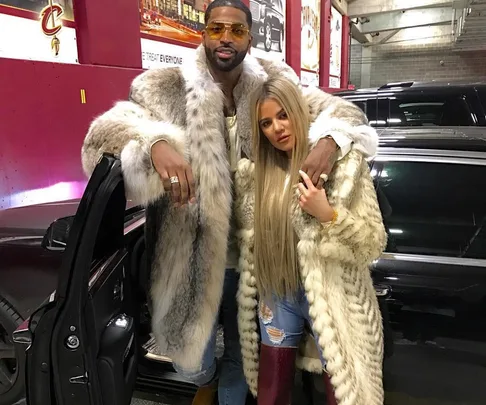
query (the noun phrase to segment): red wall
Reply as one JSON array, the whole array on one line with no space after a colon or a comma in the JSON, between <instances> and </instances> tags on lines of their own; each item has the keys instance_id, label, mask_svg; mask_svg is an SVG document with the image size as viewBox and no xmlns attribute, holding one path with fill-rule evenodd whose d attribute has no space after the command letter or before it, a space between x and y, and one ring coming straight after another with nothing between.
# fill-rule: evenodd
<instances>
[{"instance_id":1,"label":"red wall","mask_svg":"<svg viewBox=\"0 0 486 405\"><path fill-rule=\"evenodd\" d=\"M138 0L118 0L115 7L106 8L103 2L98 0L74 0L74 11L75 23L69 22L65 25L75 26L80 65L8 59L0 59L0 146L0 210L11 207L81 197L86 180L82 172L80 156L81 146L89 125L93 118L110 108L116 100L127 99L131 80L141 72L141 50ZM32 19L39 17L20 10L10 9L12 14ZM81 88L86 92L86 104L81 103Z\"/></svg>"},{"instance_id":2,"label":"red wall","mask_svg":"<svg viewBox=\"0 0 486 405\"><path fill-rule=\"evenodd\" d=\"M70 197L67 185L56 187L59 183L84 182L80 158L81 145L90 123L94 117L112 106L115 100L127 99L130 82L142 70L49 63L7 59L0 58L0 86L2 97L0 97L0 134L1 138L0 157L0 210L15 205L19 205L19 201L14 202L13 196L27 191L53 187L49 195L34 195L39 202L55 200L57 193L62 199L78 197L83 190L74 188ZM86 90L86 104L81 103L80 89ZM27 205L33 201L24 201Z\"/></svg>"},{"instance_id":3,"label":"red wall","mask_svg":"<svg viewBox=\"0 0 486 405\"><path fill-rule=\"evenodd\" d=\"M286 30L285 34L286 44L286 63L293 68L296 73L300 78L301 68L301 20L300 16L302 7L301 0L287 0L286 15ZM299 16L299 18L291 17L293 16Z\"/></svg>"},{"instance_id":4,"label":"red wall","mask_svg":"<svg viewBox=\"0 0 486 405\"><path fill-rule=\"evenodd\" d=\"M133 0L117 0L112 7L107 8L107 3L99 0L74 0L74 12L76 27L79 62L85 64L138 68L142 68L141 53L140 30L139 1Z\"/></svg>"}]
</instances>

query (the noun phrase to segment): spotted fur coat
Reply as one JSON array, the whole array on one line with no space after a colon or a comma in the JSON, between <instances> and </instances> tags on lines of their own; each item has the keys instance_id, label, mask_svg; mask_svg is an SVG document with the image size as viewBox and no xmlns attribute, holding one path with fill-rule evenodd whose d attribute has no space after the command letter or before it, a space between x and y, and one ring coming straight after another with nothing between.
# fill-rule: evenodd
<instances>
[{"instance_id":1,"label":"spotted fur coat","mask_svg":"<svg viewBox=\"0 0 486 405\"><path fill-rule=\"evenodd\" d=\"M204 350L209 339L217 316L223 287L228 234L233 201L232 186L227 153L228 136L223 115L224 95L209 73L204 49L199 47L195 62L183 68L168 68L148 70L133 80L128 101L120 101L111 109L95 119L90 127L82 148L83 171L90 176L102 152L110 152L120 157L128 198L147 206L146 244L151 273L152 328L161 350L186 370L199 371ZM344 132L372 155L376 147L376 133L368 126L365 115L351 103L317 90L311 90L307 95L315 110L321 111L310 134L311 145L325 135ZM150 146L153 141L163 138L184 155L192 167L197 187L197 204L174 209L164 193L163 185L150 160ZM243 72L234 91L234 97L237 108L237 133L245 156L251 156L251 136L249 102L249 93L272 75L283 75L297 82L296 74L285 64L258 60L248 54L243 63Z\"/></svg>"},{"instance_id":2,"label":"spotted fur coat","mask_svg":"<svg viewBox=\"0 0 486 405\"><path fill-rule=\"evenodd\" d=\"M338 220L331 226L325 227L299 207L296 196L292 211L292 221L299 239L297 247L301 279L309 304L310 316L322 350L339 405L382 405L384 400L382 381L383 338L381 316L369 269L371 262L379 257L386 243L386 234L368 166L361 152L354 148L347 156L336 164L326 184L326 190L330 203L338 212ZM254 239L254 164L244 158L239 163L235 179L237 234L240 246L240 284L238 294L238 322L245 375L251 391L256 397L259 365L258 304L258 291L256 285L253 253ZM297 367L316 373L322 373L322 367L314 339L306 335L298 353Z\"/></svg>"}]
</instances>

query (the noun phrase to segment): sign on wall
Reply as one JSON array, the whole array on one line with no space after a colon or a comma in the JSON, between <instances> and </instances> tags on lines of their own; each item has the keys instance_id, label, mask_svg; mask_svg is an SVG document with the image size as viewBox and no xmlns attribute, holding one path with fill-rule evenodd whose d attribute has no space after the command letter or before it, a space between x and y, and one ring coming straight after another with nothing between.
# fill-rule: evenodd
<instances>
[{"instance_id":1,"label":"sign on wall","mask_svg":"<svg viewBox=\"0 0 486 405\"><path fill-rule=\"evenodd\" d=\"M0 57L31 60L68 63L78 63L76 36L73 20L73 7L72 0L0 0L0 48Z\"/></svg>"},{"instance_id":2,"label":"sign on wall","mask_svg":"<svg viewBox=\"0 0 486 405\"><path fill-rule=\"evenodd\" d=\"M140 28L142 33L153 35L163 38L199 45L201 41L201 32L204 28L204 17L206 9L213 0L140 0Z\"/></svg>"},{"instance_id":3,"label":"sign on wall","mask_svg":"<svg viewBox=\"0 0 486 405\"><path fill-rule=\"evenodd\" d=\"M301 42L301 57L302 79L306 81L314 82L315 78L318 74L320 54L320 16L321 4L320 0L302 0L302 10L301 17L302 21Z\"/></svg>"},{"instance_id":4,"label":"sign on wall","mask_svg":"<svg viewBox=\"0 0 486 405\"><path fill-rule=\"evenodd\" d=\"M343 18L339 11L334 7L332 7L331 12L331 18L330 53L330 81L329 86L335 88L341 88L341 67L342 45L342 22Z\"/></svg>"},{"instance_id":5,"label":"sign on wall","mask_svg":"<svg viewBox=\"0 0 486 405\"><path fill-rule=\"evenodd\" d=\"M164 67L180 67L189 63L194 63L196 49L188 47L174 45L158 41L141 38L142 58L142 67L146 69Z\"/></svg>"},{"instance_id":6,"label":"sign on wall","mask_svg":"<svg viewBox=\"0 0 486 405\"><path fill-rule=\"evenodd\" d=\"M285 61L285 52L286 0L249 0L249 5L252 16L252 27L251 31L253 38L251 54L256 57L266 59Z\"/></svg>"},{"instance_id":7,"label":"sign on wall","mask_svg":"<svg viewBox=\"0 0 486 405\"><path fill-rule=\"evenodd\" d=\"M63 11L63 19L74 21L73 6L73 0L56 0L52 1L46 0L0 0L0 6L5 6L14 9L20 10L31 11L36 13L40 13L44 8L53 4L57 4L62 7ZM0 12L2 11L0 8Z\"/></svg>"}]
</instances>

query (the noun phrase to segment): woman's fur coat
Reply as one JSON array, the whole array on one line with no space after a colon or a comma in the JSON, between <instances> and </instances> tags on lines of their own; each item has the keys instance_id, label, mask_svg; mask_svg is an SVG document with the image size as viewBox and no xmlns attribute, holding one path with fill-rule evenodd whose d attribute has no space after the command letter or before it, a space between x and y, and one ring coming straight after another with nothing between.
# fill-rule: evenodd
<instances>
[{"instance_id":1,"label":"woman's fur coat","mask_svg":"<svg viewBox=\"0 0 486 405\"><path fill-rule=\"evenodd\" d=\"M299 239L297 247L301 279L308 300L313 327L327 362L326 366L339 405L382 405L384 398L382 380L383 338L381 314L370 274L369 266L373 260L378 258L385 247L386 235L373 184L367 163L360 151L353 149L347 156L336 164L325 187L330 203L338 212L337 222L324 226L299 208L297 196L293 202L292 221ZM254 163L244 158L239 163L235 179L235 210L239 228L237 232L240 248L240 283L238 295L239 314L238 320L245 376L252 392L256 397L257 391L259 351L258 320L258 291L256 285L253 253L254 239ZM322 373L322 367L314 339L306 336L299 351L297 366L312 372Z\"/></svg>"},{"instance_id":2,"label":"woman's fur coat","mask_svg":"<svg viewBox=\"0 0 486 405\"><path fill-rule=\"evenodd\" d=\"M82 151L83 169L88 176L92 173L101 153L112 153L120 157L128 197L147 206L146 245L151 272L152 329L161 350L182 368L196 371L200 370L202 357L218 313L222 292L225 268L228 234L233 201L232 184L227 155L228 137L223 113L224 97L222 90L209 73L204 49L201 45L194 62L185 67L148 70L133 80L128 101L120 101L111 109L94 120L85 139ZM321 112L310 135L311 146L323 136L338 133L347 135L372 155L376 150L376 131L369 127L366 117L359 108L348 102L315 89L307 91L314 110ZM151 165L150 146L156 139L164 139L183 155L191 166L197 186L197 204L175 209L165 195L161 178ZM296 74L286 64L259 60L248 54L243 63L243 71L233 94L237 108L237 135L240 139L244 156L251 156L251 136L249 104L249 94L272 75L283 75L298 83Z\"/></svg>"}]
</instances>

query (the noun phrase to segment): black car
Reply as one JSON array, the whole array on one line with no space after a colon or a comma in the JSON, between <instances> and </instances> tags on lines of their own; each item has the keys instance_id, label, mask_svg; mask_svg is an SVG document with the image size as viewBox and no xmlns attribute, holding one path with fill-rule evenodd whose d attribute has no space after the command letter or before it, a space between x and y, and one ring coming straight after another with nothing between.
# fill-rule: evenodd
<instances>
[{"instance_id":1,"label":"black car","mask_svg":"<svg viewBox=\"0 0 486 405\"><path fill-rule=\"evenodd\" d=\"M377 88L338 92L336 94L358 105L366 114L372 126L381 128L392 127L467 126L486 126L486 84L434 82L403 82L399 83L390 83Z\"/></svg>"},{"instance_id":2,"label":"black car","mask_svg":"<svg viewBox=\"0 0 486 405\"><path fill-rule=\"evenodd\" d=\"M408 128L382 130L378 156L370 163L389 239L386 251L373 265L372 272L383 313L387 357L384 364L386 403L390 405L447 404L486 404L486 392L481 385L486 379L486 132L480 128L450 129ZM98 165L76 210L76 215L59 219L43 233L41 224L29 227L29 218L17 211L18 218L24 218L25 226L2 230L1 256L10 258L0 268L1 286L10 285L8 306L15 314L13 324L21 324L14 333L15 348L5 343L0 364L5 364L4 353L16 354L17 366L13 369L20 387L24 373L28 405L62 404L77 405L106 404L129 404L133 391L157 392L166 403L181 404L181 400L194 394L196 388L174 372L169 359L158 353L150 334L150 312L147 305L148 269L144 243L144 210L137 206L127 209L119 160L106 155ZM300 398L293 403L305 405L326 403L320 379L304 374ZM0 404L10 404L5 400L8 390L0 395ZM31 310L43 301L38 310Z\"/></svg>"}]
</instances>

